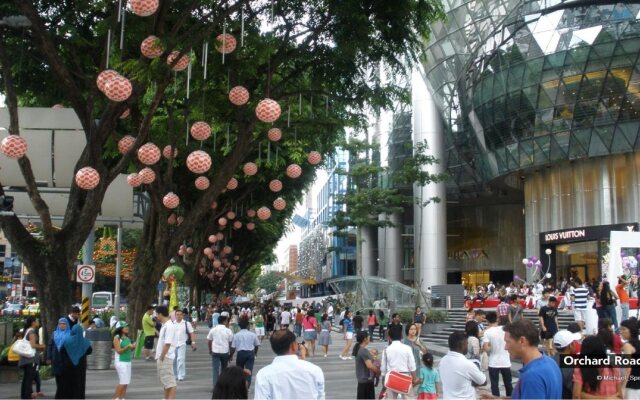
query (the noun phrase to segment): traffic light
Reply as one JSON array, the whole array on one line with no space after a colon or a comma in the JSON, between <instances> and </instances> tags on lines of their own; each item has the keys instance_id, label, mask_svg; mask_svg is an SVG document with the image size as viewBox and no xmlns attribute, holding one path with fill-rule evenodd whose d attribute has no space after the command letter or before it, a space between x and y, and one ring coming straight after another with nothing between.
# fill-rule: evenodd
<instances>
[{"instance_id":1,"label":"traffic light","mask_svg":"<svg viewBox=\"0 0 640 400\"><path fill-rule=\"evenodd\" d=\"M0 195L0 211L5 212L12 212L13 210L14 196Z\"/></svg>"}]
</instances>

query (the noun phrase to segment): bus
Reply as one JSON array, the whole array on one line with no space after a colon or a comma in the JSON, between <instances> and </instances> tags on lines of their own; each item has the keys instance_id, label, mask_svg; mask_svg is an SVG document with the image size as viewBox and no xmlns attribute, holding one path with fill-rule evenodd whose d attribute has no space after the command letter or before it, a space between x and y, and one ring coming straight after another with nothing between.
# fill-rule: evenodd
<instances>
[{"instance_id":1,"label":"bus","mask_svg":"<svg viewBox=\"0 0 640 400\"><path fill-rule=\"evenodd\" d=\"M100 310L113 307L114 297L114 293L106 291L101 291L99 292L94 292L92 295L92 299L91 304L92 308L97 309L95 310Z\"/></svg>"}]
</instances>

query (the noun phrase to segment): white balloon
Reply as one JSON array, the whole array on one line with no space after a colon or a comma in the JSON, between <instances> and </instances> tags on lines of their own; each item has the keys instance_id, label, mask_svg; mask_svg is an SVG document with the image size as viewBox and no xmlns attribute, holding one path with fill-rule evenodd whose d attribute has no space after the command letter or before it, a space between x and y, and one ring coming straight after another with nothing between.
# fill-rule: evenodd
<instances>
[{"instance_id":1,"label":"white balloon","mask_svg":"<svg viewBox=\"0 0 640 400\"><path fill-rule=\"evenodd\" d=\"M551 273L546 273L545 276L547 279L551 278L552 274L551 276Z\"/></svg>"},{"instance_id":2,"label":"white balloon","mask_svg":"<svg viewBox=\"0 0 640 400\"><path fill-rule=\"evenodd\" d=\"M523 264L525 265L529 263L529 260L527 258L523 258L522 261Z\"/></svg>"}]
</instances>

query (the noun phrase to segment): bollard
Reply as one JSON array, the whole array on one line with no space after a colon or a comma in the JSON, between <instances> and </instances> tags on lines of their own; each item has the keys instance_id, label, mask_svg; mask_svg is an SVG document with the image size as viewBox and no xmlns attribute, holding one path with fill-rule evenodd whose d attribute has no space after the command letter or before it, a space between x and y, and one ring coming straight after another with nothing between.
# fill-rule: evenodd
<instances>
[{"instance_id":1,"label":"bollard","mask_svg":"<svg viewBox=\"0 0 640 400\"><path fill-rule=\"evenodd\" d=\"M90 305L88 297L84 297L82 298L81 309L81 322L86 330L89 324L89 305Z\"/></svg>"}]
</instances>

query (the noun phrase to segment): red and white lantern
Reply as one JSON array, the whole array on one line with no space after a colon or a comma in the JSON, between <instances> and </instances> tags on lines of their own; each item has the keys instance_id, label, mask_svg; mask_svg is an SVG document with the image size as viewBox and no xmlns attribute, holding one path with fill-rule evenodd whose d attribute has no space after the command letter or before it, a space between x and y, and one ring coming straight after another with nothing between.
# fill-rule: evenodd
<instances>
[{"instance_id":1,"label":"red and white lantern","mask_svg":"<svg viewBox=\"0 0 640 400\"><path fill-rule=\"evenodd\" d=\"M140 48L141 54L145 57L150 59L154 59L162 55L163 51L164 51L159 39L159 38L153 35L150 35L141 42Z\"/></svg>"},{"instance_id":2,"label":"red and white lantern","mask_svg":"<svg viewBox=\"0 0 640 400\"><path fill-rule=\"evenodd\" d=\"M124 154L128 152L134 144L135 142L135 138L129 135L126 135L118 141L118 150L120 154Z\"/></svg>"},{"instance_id":3,"label":"red and white lantern","mask_svg":"<svg viewBox=\"0 0 640 400\"><path fill-rule=\"evenodd\" d=\"M222 232L218 232L216 235L216 237L217 237L219 241L224 239L224 234Z\"/></svg>"},{"instance_id":4,"label":"red and white lantern","mask_svg":"<svg viewBox=\"0 0 640 400\"><path fill-rule=\"evenodd\" d=\"M208 237L208 241L213 244L217 242L217 237L215 235L211 235Z\"/></svg>"},{"instance_id":5,"label":"red and white lantern","mask_svg":"<svg viewBox=\"0 0 640 400\"><path fill-rule=\"evenodd\" d=\"M212 251L211 248L207 247L203 249L203 253L208 256L211 255L212 255Z\"/></svg>"},{"instance_id":6,"label":"red and white lantern","mask_svg":"<svg viewBox=\"0 0 640 400\"><path fill-rule=\"evenodd\" d=\"M98 172L94 168L88 167L84 167L77 171L75 177L75 181L78 186L83 189L88 190L94 189L98 185L100 181L100 176Z\"/></svg>"},{"instance_id":7,"label":"red and white lantern","mask_svg":"<svg viewBox=\"0 0 640 400\"><path fill-rule=\"evenodd\" d=\"M241 228L242 226L242 222L238 221L235 221L233 224L233 228L237 230Z\"/></svg>"},{"instance_id":8,"label":"red and white lantern","mask_svg":"<svg viewBox=\"0 0 640 400\"><path fill-rule=\"evenodd\" d=\"M97 76L96 80L96 84L99 90L104 93L106 87L106 83L112 79L116 77L121 77L121 76L118 72L114 70L109 69L103 71Z\"/></svg>"},{"instance_id":9,"label":"red and white lantern","mask_svg":"<svg viewBox=\"0 0 640 400\"><path fill-rule=\"evenodd\" d=\"M287 167L286 172L287 176L294 179L300 177L302 173L302 169L299 165L295 164L292 164Z\"/></svg>"},{"instance_id":10,"label":"red and white lantern","mask_svg":"<svg viewBox=\"0 0 640 400\"><path fill-rule=\"evenodd\" d=\"M177 62L173 65L172 70L179 72L185 70L188 66L190 62L189 56L186 54L182 54ZM167 65L172 65L176 59L182 52L177 51L173 51L168 55L167 60Z\"/></svg>"},{"instance_id":11,"label":"red and white lantern","mask_svg":"<svg viewBox=\"0 0 640 400\"><path fill-rule=\"evenodd\" d=\"M173 225L176 224L176 215L173 213L168 217L167 222L169 225Z\"/></svg>"},{"instance_id":12,"label":"red and white lantern","mask_svg":"<svg viewBox=\"0 0 640 400\"><path fill-rule=\"evenodd\" d=\"M229 246L224 246L223 250L221 251L225 254L230 254L232 252L232 248Z\"/></svg>"},{"instance_id":13,"label":"red and white lantern","mask_svg":"<svg viewBox=\"0 0 640 400\"><path fill-rule=\"evenodd\" d=\"M256 164L252 162L247 162L243 167L243 172L248 176L252 176L256 174L258 170L258 168Z\"/></svg>"},{"instance_id":14,"label":"red and white lantern","mask_svg":"<svg viewBox=\"0 0 640 400\"><path fill-rule=\"evenodd\" d=\"M237 45L237 42L234 36L230 34L221 34L216 37L216 50L221 53L228 54L234 51Z\"/></svg>"},{"instance_id":15,"label":"red and white lantern","mask_svg":"<svg viewBox=\"0 0 640 400\"><path fill-rule=\"evenodd\" d=\"M232 211L228 211L226 215L226 217L230 220L232 220L236 218L236 213Z\"/></svg>"},{"instance_id":16,"label":"red and white lantern","mask_svg":"<svg viewBox=\"0 0 640 400\"><path fill-rule=\"evenodd\" d=\"M106 82L105 87L104 93L106 97L115 102L121 102L127 100L131 95L133 89L131 83L128 79L121 76L118 76L111 79Z\"/></svg>"},{"instance_id":17,"label":"red and white lantern","mask_svg":"<svg viewBox=\"0 0 640 400\"><path fill-rule=\"evenodd\" d=\"M194 251L192 247L187 247L186 251L188 255L189 254L193 254Z\"/></svg>"},{"instance_id":18,"label":"red and white lantern","mask_svg":"<svg viewBox=\"0 0 640 400\"><path fill-rule=\"evenodd\" d=\"M275 179L275 180L270 181L269 185L269 189L273 192L278 192L282 190L283 186L282 182L279 180Z\"/></svg>"},{"instance_id":19,"label":"red and white lantern","mask_svg":"<svg viewBox=\"0 0 640 400\"><path fill-rule=\"evenodd\" d=\"M280 117L281 111L280 105L274 100L266 98L259 102L256 108L256 115L259 120L263 122L269 123L274 122Z\"/></svg>"},{"instance_id":20,"label":"red and white lantern","mask_svg":"<svg viewBox=\"0 0 640 400\"><path fill-rule=\"evenodd\" d=\"M236 178L231 178L228 182L226 186L227 189L232 190L236 189L238 186L238 182Z\"/></svg>"},{"instance_id":21,"label":"red and white lantern","mask_svg":"<svg viewBox=\"0 0 640 400\"><path fill-rule=\"evenodd\" d=\"M128 3L130 10L135 14L142 17L150 16L156 12L159 6L159 0L129 0Z\"/></svg>"},{"instance_id":22,"label":"red and white lantern","mask_svg":"<svg viewBox=\"0 0 640 400\"><path fill-rule=\"evenodd\" d=\"M252 209L248 209L247 211L247 215L250 219L251 218L255 217L256 213L256 211Z\"/></svg>"},{"instance_id":23,"label":"red and white lantern","mask_svg":"<svg viewBox=\"0 0 640 400\"><path fill-rule=\"evenodd\" d=\"M126 108L120 116L119 118L122 119L126 119L130 114L130 109L128 108Z\"/></svg>"},{"instance_id":24,"label":"red and white lantern","mask_svg":"<svg viewBox=\"0 0 640 400\"><path fill-rule=\"evenodd\" d=\"M236 261L237 261L241 258L239 257L241 256L237 255L232 258Z\"/></svg>"},{"instance_id":25,"label":"red and white lantern","mask_svg":"<svg viewBox=\"0 0 640 400\"><path fill-rule=\"evenodd\" d=\"M218 219L218 224L221 226L226 226L228 221L227 220L226 218L222 217Z\"/></svg>"},{"instance_id":26,"label":"red and white lantern","mask_svg":"<svg viewBox=\"0 0 640 400\"><path fill-rule=\"evenodd\" d=\"M163 201L163 205L168 208L171 209L175 209L180 203L179 197L174 193L170 192L164 196Z\"/></svg>"},{"instance_id":27,"label":"red and white lantern","mask_svg":"<svg viewBox=\"0 0 640 400\"><path fill-rule=\"evenodd\" d=\"M236 86L231 89L228 96L231 103L237 106L245 105L248 101L250 96L248 90L242 86Z\"/></svg>"},{"instance_id":28,"label":"red and white lantern","mask_svg":"<svg viewBox=\"0 0 640 400\"><path fill-rule=\"evenodd\" d=\"M204 190L208 189L210 185L210 181L207 177L203 176L199 176L195 181L195 187L199 190Z\"/></svg>"},{"instance_id":29,"label":"red and white lantern","mask_svg":"<svg viewBox=\"0 0 640 400\"><path fill-rule=\"evenodd\" d=\"M222 264L221 261L216 259L216 260L213 261L213 267L217 269L219 269L220 268Z\"/></svg>"},{"instance_id":30,"label":"red and white lantern","mask_svg":"<svg viewBox=\"0 0 640 400\"><path fill-rule=\"evenodd\" d=\"M201 150L196 150L189 154L186 161L188 169L192 172L197 174L201 174L207 172L211 167L212 161L210 155L205 152Z\"/></svg>"},{"instance_id":31,"label":"red and white lantern","mask_svg":"<svg viewBox=\"0 0 640 400\"><path fill-rule=\"evenodd\" d=\"M276 210L281 211L285 209L286 207L286 201L283 199L279 197L273 201L273 208Z\"/></svg>"},{"instance_id":32,"label":"red and white lantern","mask_svg":"<svg viewBox=\"0 0 640 400\"><path fill-rule=\"evenodd\" d=\"M216 209L218 205L216 201L213 201L211 204L210 208L212 209Z\"/></svg>"},{"instance_id":33,"label":"red and white lantern","mask_svg":"<svg viewBox=\"0 0 640 400\"><path fill-rule=\"evenodd\" d=\"M171 150L172 146L170 145L168 145L163 148L162 154L166 159L170 159L171 158L175 159L177 157L178 153L178 151L176 147L173 147L173 157L171 155Z\"/></svg>"},{"instance_id":34,"label":"red and white lantern","mask_svg":"<svg viewBox=\"0 0 640 400\"><path fill-rule=\"evenodd\" d=\"M312 165L316 165L320 163L322 159L322 157L320 153L316 151L312 151L308 153L307 161Z\"/></svg>"},{"instance_id":35,"label":"red and white lantern","mask_svg":"<svg viewBox=\"0 0 640 400\"><path fill-rule=\"evenodd\" d=\"M21 136L17 135L10 135L5 137L0 144L0 152L6 156L13 159L18 159L23 157L26 153L28 147L26 141Z\"/></svg>"},{"instance_id":36,"label":"red and white lantern","mask_svg":"<svg viewBox=\"0 0 640 400\"><path fill-rule=\"evenodd\" d=\"M251 222L247 223L246 226L247 230L252 231L255 229L255 223Z\"/></svg>"},{"instance_id":37,"label":"red and white lantern","mask_svg":"<svg viewBox=\"0 0 640 400\"><path fill-rule=\"evenodd\" d=\"M270 218L271 214L271 210L267 207L262 207L257 211L257 215L260 220L266 220Z\"/></svg>"},{"instance_id":38,"label":"red and white lantern","mask_svg":"<svg viewBox=\"0 0 640 400\"><path fill-rule=\"evenodd\" d=\"M157 163L160 159L161 155L160 149L156 145L152 143L147 143L143 145L138 149L138 158L140 162L146 165L153 165Z\"/></svg>"},{"instance_id":39,"label":"red and white lantern","mask_svg":"<svg viewBox=\"0 0 640 400\"><path fill-rule=\"evenodd\" d=\"M231 265L230 268L231 271L236 271L237 267L235 265Z\"/></svg>"},{"instance_id":40,"label":"red and white lantern","mask_svg":"<svg viewBox=\"0 0 640 400\"><path fill-rule=\"evenodd\" d=\"M279 141L282 137L282 131L278 128L272 128L270 129L269 130L267 136L270 141L275 142Z\"/></svg>"},{"instance_id":41,"label":"red and white lantern","mask_svg":"<svg viewBox=\"0 0 640 400\"><path fill-rule=\"evenodd\" d=\"M127 182L130 186L135 187L139 187L142 183L142 177L137 173L132 173L127 176Z\"/></svg>"},{"instance_id":42,"label":"red and white lantern","mask_svg":"<svg viewBox=\"0 0 640 400\"><path fill-rule=\"evenodd\" d=\"M155 172L150 168L146 167L139 171L138 175L139 175L141 179L143 184L150 184L155 180L156 176Z\"/></svg>"},{"instance_id":43,"label":"red and white lantern","mask_svg":"<svg viewBox=\"0 0 640 400\"><path fill-rule=\"evenodd\" d=\"M198 121L193 124L190 129L191 135L194 139L202 141L208 139L211 135L211 129L210 125L203 121Z\"/></svg>"}]
</instances>

